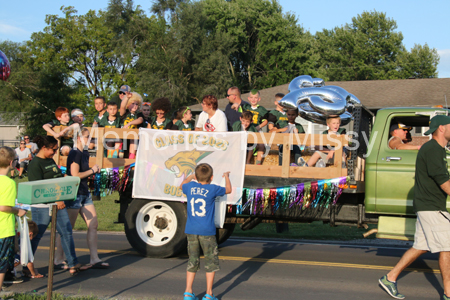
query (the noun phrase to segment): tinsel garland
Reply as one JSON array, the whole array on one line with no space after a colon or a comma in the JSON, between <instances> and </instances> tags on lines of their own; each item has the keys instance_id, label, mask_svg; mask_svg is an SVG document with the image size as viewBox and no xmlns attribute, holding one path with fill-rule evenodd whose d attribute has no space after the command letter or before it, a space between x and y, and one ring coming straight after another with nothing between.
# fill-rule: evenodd
<instances>
[{"instance_id":1,"label":"tinsel garland","mask_svg":"<svg viewBox=\"0 0 450 300\"><path fill-rule=\"evenodd\" d=\"M253 215L267 213L275 214L277 210L282 209L297 208L301 210L327 208L331 205L336 205L337 202L347 181L347 177L341 177L339 178L322 180L302 183L295 185L275 188L259 189L244 188L241 204L238 204L236 210L238 214L249 214Z\"/></svg>"},{"instance_id":2,"label":"tinsel garland","mask_svg":"<svg viewBox=\"0 0 450 300\"><path fill-rule=\"evenodd\" d=\"M127 185L130 180L130 171L135 165L135 163L124 167L113 168L109 168L101 169L99 173L94 174L88 177L88 184L90 191L93 196L100 196L104 197L110 194L115 191L125 191ZM63 174L67 173L66 172L66 167L61 166L60 168Z\"/></svg>"}]
</instances>

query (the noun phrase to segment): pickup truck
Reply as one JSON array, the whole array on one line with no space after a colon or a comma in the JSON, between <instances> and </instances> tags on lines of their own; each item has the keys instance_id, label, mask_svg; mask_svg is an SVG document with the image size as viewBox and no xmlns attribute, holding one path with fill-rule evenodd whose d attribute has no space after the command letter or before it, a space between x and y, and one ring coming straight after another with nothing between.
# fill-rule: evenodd
<instances>
[{"instance_id":1,"label":"pickup truck","mask_svg":"<svg viewBox=\"0 0 450 300\"><path fill-rule=\"evenodd\" d=\"M262 222L284 223L322 221L332 226L343 225L353 225L367 228L367 224L378 224L377 238L409 239L413 238L415 216L412 206L415 164L418 150L393 150L388 147L390 125L398 121L412 128L412 143L419 145L424 143L430 138L421 134L427 130L431 116L438 114L448 114L448 110L443 108L405 107L387 108L379 110L375 116L361 104L353 110L354 119L349 125L348 136L309 135L301 134L293 138L291 134L278 134L265 133L248 136L248 142L282 144L285 150L282 166L246 165L245 169L244 188L269 188L333 178L347 177L345 185L340 186L343 192L335 205L320 206L316 209L303 210L296 208L280 209L276 211L265 210L258 214L252 214L245 210L238 210L232 205L228 207L223 228L217 229L217 237L219 244L231 236L236 223L241 223L242 230L248 230ZM133 176L131 169L129 182L120 193L118 222L124 223L126 236L132 247L144 256L167 257L176 255L186 248L186 238L184 232L184 227L187 216L186 203L178 201L167 201L132 198ZM347 146L349 150L344 165L340 159L335 159L334 165L323 168L290 166L290 145L302 141L301 146L336 145L340 143ZM90 159L91 164L99 164L101 168L110 168L132 164L135 160L103 157L103 138L126 138L124 129L110 129L98 128L91 131L91 136L97 138L98 143L97 156ZM335 158L342 157L343 148L336 148ZM65 156L56 158L61 166L65 165ZM126 129L128 138L132 130ZM134 130L137 137L138 131Z\"/></svg>"}]
</instances>

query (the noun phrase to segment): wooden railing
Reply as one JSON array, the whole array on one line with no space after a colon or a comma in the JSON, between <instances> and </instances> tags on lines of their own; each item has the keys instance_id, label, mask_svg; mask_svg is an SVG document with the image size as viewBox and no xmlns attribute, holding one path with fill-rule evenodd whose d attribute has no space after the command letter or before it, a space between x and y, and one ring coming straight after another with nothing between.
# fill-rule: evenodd
<instances>
[{"instance_id":1,"label":"wooden railing","mask_svg":"<svg viewBox=\"0 0 450 300\"><path fill-rule=\"evenodd\" d=\"M342 167L342 160L343 146L348 145L348 137L344 135L339 136L333 135L313 134L315 135L301 134L265 133L249 133L248 138L248 144L258 143L263 144L271 143L283 145L283 160L281 166L269 165L257 165L247 164L245 170L245 175L256 176L262 176L288 178L308 178L323 179L347 176L347 169ZM129 165L135 162L135 159L113 158L108 158L104 157L104 140L109 138L112 139L133 139L138 136L139 129L135 129L103 128L89 128L92 138L96 139L97 150L96 151L96 157L91 157L89 162L92 167L95 163L102 168L111 168ZM307 146L336 146L334 164L325 168L305 167L290 167L291 148L291 144ZM61 156L58 150L54 158L58 165L66 166L67 157ZM54 127L54 132L60 132L62 127Z\"/></svg>"}]
</instances>

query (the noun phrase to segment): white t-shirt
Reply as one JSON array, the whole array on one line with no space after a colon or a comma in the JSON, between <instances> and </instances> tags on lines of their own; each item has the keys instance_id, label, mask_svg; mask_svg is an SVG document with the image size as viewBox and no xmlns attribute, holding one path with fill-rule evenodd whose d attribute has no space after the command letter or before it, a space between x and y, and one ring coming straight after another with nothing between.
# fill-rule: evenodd
<instances>
[{"instance_id":1,"label":"white t-shirt","mask_svg":"<svg viewBox=\"0 0 450 300\"><path fill-rule=\"evenodd\" d=\"M23 151L20 150L20 146L19 148L16 148L15 151L19 160L19 163L21 159L28 158L31 153L30 149L25 147ZM28 162L28 159L24 161L24 162Z\"/></svg>"},{"instance_id":2,"label":"white t-shirt","mask_svg":"<svg viewBox=\"0 0 450 300\"><path fill-rule=\"evenodd\" d=\"M217 109L214 114L210 119L208 113L204 112L204 111L200 113L198 121L196 125L196 128L202 128L203 131L226 132L227 130L227 119L224 112L219 109Z\"/></svg>"},{"instance_id":3,"label":"white t-shirt","mask_svg":"<svg viewBox=\"0 0 450 300\"><path fill-rule=\"evenodd\" d=\"M26 144L26 147L30 149L32 153L37 150L38 150L37 144L33 142L29 142L31 143Z\"/></svg>"}]
</instances>

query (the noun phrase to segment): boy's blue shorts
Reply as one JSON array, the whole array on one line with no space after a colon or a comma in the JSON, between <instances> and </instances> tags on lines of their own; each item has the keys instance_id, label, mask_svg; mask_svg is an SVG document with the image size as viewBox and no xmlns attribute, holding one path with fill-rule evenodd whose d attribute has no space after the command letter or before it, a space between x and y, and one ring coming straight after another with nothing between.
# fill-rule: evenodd
<instances>
[{"instance_id":1,"label":"boy's blue shorts","mask_svg":"<svg viewBox=\"0 0 450 300\"><path fill-rule=\"evenodd\" d=\"M6 273L8 269L12 270L14 267L15 247L14 243L15 237L11 236L12 237L8 237L0 239L0 273Z\"/></svg>"}]
</instances>

